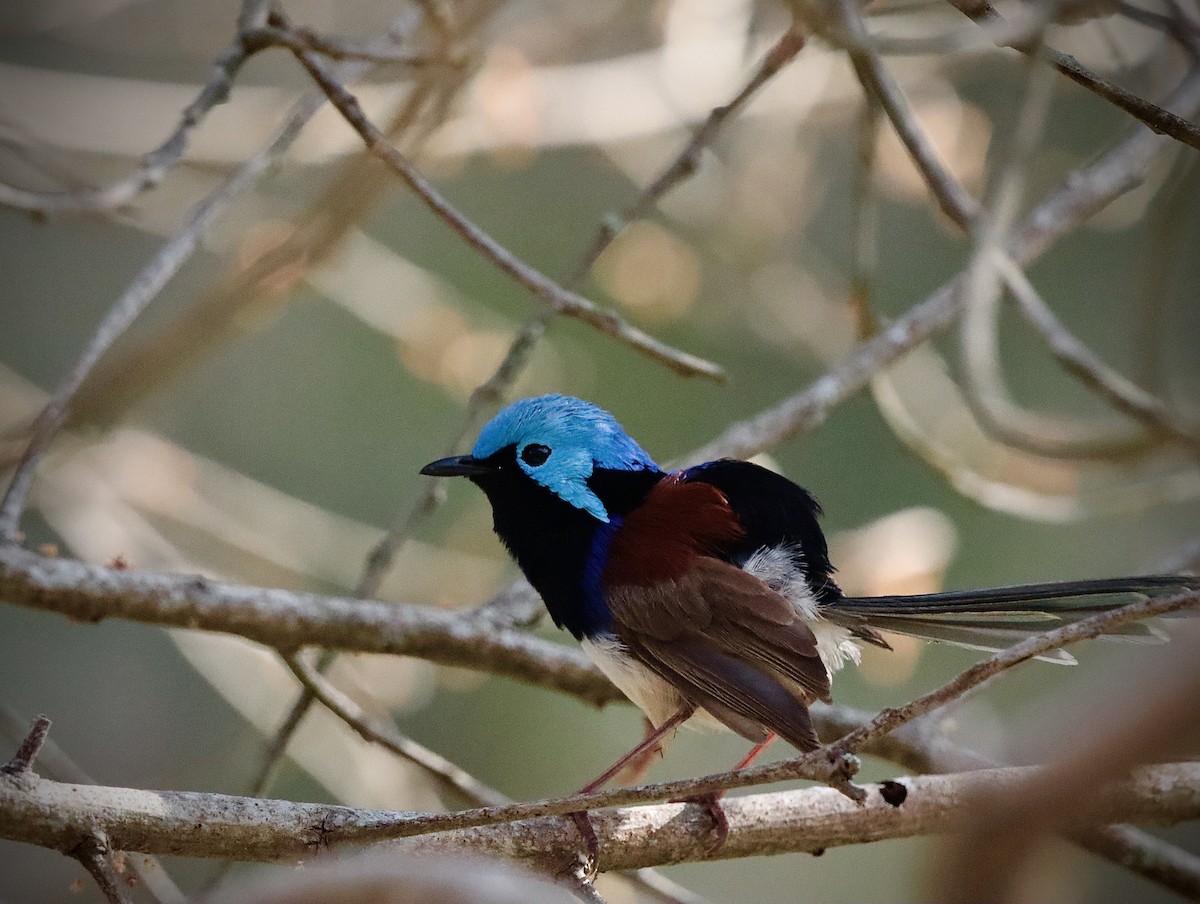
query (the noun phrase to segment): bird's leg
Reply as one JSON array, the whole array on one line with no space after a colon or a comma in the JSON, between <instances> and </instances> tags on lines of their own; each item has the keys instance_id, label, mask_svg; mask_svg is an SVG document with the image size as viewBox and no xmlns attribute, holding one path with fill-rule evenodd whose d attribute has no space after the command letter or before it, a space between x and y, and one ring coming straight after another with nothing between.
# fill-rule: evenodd
<instances>
[{"instance_id":1,"label":"bird's leg","mask_svg":"<svg viewBox=\"0 0 1200 904\"><path fill-rule=\"evenodd\" d=\"M680 799L672 802L684 802L695 803L705 808L714 824L715 841L709 850L716 850L722 846L729 831L728 820L719 802L726 792L722 790ZM777 736L774 732L769 732L765 738L759 742L734 766L732 771L738 771L750 765L776 740Z\"/></svg>"},{"instance_id":2,"label":"bird's leg","mask_svg":"<svg viewBox=\"0 0 1200 904\"><path fill-rule=\"evenodd\" d=\"M696 708L693 704L685 703L668 719L661 725L648 732L641 742L596 778L580 789L579 794L587 794L599 789L627 766L642 759L649 760L649 754L659 748L661 740L664 736L675 729L693 715ZM587 845L589 857L594 861L598 854L599 843L585 811L569 813L583 837Z\"/></svg>"},{"instance_id":3,"label":"bird's leg","mask_svg":"<svg viewBox=\"0 0 1200 904\"><path fill-rule=\"evenodd\" d=\"M664 753L664 742L660 736L658 743L651 747L644 750L642 754L630 760L623 769L614 776L612 780L616 785L621 787L639 784L653 764L656 758L661 758ZM643 718L644 728L644 737L648 737L656 730L652 722L647 718Z\"/></svg>"},{"instance_id":4,"label":"bird's leg","mask_svg":"<svg viewBox=\"0 0 1200 904\"><path fill-rule=\"evenodd\" d=\"M684 704L668 719L663 724L647 734L640 743L577 793L584 794L597 790L633 761L659 746L661 739L667 734L675 729L694 714L696 707L691 704Z\"/></svg>"}]
</instances>

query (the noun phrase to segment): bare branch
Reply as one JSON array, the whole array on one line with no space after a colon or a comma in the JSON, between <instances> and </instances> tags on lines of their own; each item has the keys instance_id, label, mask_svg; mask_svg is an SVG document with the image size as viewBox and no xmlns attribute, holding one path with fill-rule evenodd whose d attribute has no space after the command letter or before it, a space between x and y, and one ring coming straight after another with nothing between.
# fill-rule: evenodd
<instances>
[{"instance_id":1,"label":"bare branch","mask_svg":"<svg viewBox=\"0 0 1200 904\"><path fill-rule=\"evenodd\" d=\"M876 98L943 212L960 228L967 229L978 212L978 204L944 165L899 86L872 46L857 3L852 0L836 0L842 26L851 38L844 45L857 75L865 90Z\"/></svg>"},{"instance_id":2,"label":"bare branch","mask_svg":"<svg viewBox=\"0 0 1200 904\"><path fill-rule=\"evenodd\" d=\"M1032 636L967 669L942 687L905 705L884 710L868 724L848 734L830 746L831 752L849 752L857 750L864 743L962 696L965 692L1013 666L1063 646L1106 633L1126 624L1200 604L1200 590L1191 590L1179 594L1142 600L1120 608L1097 614L1054 630Z\"/></svg>"},{"instance_id":3,"label":"bare branch","mask_svg":"<svg viewBox=\"0 0 1200 904\"><path fill-rule=\"evenodd\" d=\"M1035 328L1063 367L1118 410L1141 423L1153 433L1160 434L1195 451L1200 451L1200 437L1178 421L1175 415L1165 403L1108 366L1089 348L1065 328L1031 283L1022 269L1006 255L997 253L994 265L1006 282L1027 322Z\"/></svg>"},{"instance_id":4,"label":"bare branch","mask_svg":"<svg viewBox=\"0 0 1200 904\"><path fill-rule=\"evenodd\" d=\"M1058 458L1109 459L1143 453L1154 445L1155 438L1126 430L1116 432L1099 425L1077 423L1030 412L1013 402L1005 386L999 348L999 326L1003 280L996 260L1007 257L1002 250L1008 242L1012 223L1018 208L1024 173L1049 109L1051 73L1038 67L1035 56L1025 64L1026 86L1011 132L1010 150L998 171L978 229L962 288L964 313L960 323L961 383L966 403L979 426L992 438L1008 446L1036 455Z\"/></svg>"},{"instance_id":5,"label":"bare branch","mask_svg":"<svg viewBox=\"0 0 1200 904\"><path fill-rule=\"evenodd\" d=\"M692 176L699 166L701 152L710 145L726 122L742 110L760 89L804 48L808 39L807 28L797 20L779 39L767 54L751 78L729 102L712 110L681 151L635 198L618 213L611 214L605 219L592 242L566 281L569 286L581 281L619 233L630 223L649 214L665 195Z\"/></svg>"}]
</instances>

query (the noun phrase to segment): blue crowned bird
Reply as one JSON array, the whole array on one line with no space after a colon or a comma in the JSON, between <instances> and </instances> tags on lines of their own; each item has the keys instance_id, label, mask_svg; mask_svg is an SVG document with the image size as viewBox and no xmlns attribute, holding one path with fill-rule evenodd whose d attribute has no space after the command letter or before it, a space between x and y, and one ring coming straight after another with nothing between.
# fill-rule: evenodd
<instances>
[{"instance_id":1,"label":"blue crowned bird","mask_svg":"<svg viewBox=\"0 0 1200 904\"><path fill-rule=\"evenodd\" d=\"M812 701L829 701L831 677L848 661L858 662L862 643L889 648L881 629L983 650L1003 649L1026 635L1127 603L1132 595L1200 587L1195 578L1171 576L1072 582L921 595L860 598L846 597L836 584L814 497L787 478L750 462L725 458L672 472L664 471L607 411L585 401L559 394L519 400L498 413L482 430L470 454L441 459L423 467L423 475L467 477L484 491L493 509L494 530L542 598L554 622L571 633L603 673L642 710L654 729L643 743L584 790L592 790L691 716L722 724L762 747L777 734L803 752L821 746L808 711ZM1043 658L1071 663L1071 656L1059 650ZM1134 623L1124 631L1149 635L1153 629ZM720 831L724 831L718 807L710 801Z\"/></svg>"}]
</instances>

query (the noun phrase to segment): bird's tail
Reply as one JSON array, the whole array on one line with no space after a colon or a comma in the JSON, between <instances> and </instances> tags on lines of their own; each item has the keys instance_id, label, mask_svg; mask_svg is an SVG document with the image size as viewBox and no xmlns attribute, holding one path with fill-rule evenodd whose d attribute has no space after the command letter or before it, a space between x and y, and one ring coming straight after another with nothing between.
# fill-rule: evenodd
<instances>
[{"instance_id":1,"label":"bird's tail","mask_svg":"<svg viewBox=\"0 0 1200 904\"><path fill-rule=\"evenodd\" d=\"M859 638L877 643L862 630L867 627L951 644L971 649L996 652L1035 634L1146 598L1200 589L1200 577L1169 575L1034 584L1000 588L902 596L844 597L826 603L822 614L832 621L846 625ZM1158 643L1167 639L1161 630L1143 621L1126 624L1108 636L1131 642ZM1037 658L1062 664L1074 664L1074 658L1061 649Z\"/></svg>"}]
</instances>

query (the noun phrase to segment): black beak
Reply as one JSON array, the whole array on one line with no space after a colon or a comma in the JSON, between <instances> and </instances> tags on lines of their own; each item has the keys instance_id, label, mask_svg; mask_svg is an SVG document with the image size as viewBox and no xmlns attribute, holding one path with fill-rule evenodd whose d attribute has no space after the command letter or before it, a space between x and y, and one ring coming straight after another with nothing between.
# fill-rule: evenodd
<instances>
[{"instance_id":1,"label":"black beak","mask_svg":"<svg viewBox=\"0 0 1200 904\"><path fill-rule=\"evenodd\" d=\"M495 468L468 455L462 456L452 456L434 461L426 465L421 469L420 474L428 476L461 476L472 477L495 473Z\"/></svg>"}]
</instances>

